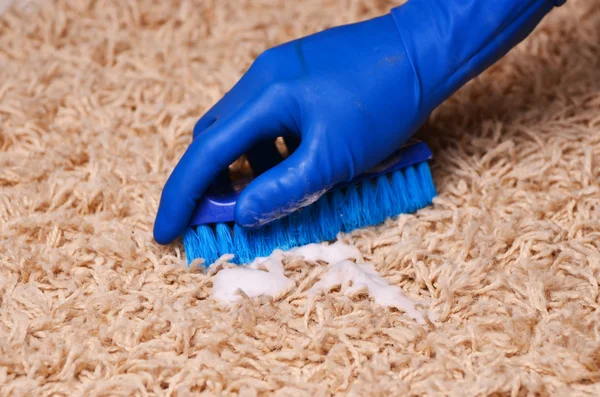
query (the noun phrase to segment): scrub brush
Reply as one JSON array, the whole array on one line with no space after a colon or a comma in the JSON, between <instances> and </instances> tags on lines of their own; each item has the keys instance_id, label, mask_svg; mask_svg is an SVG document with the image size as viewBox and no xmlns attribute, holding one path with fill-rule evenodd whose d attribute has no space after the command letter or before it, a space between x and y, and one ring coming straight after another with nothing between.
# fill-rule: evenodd
<instances>
[{"instance_id":1,"label":"scrub brush","mask_svg":"<svg viewBox=\"0 0 600 397\"><path fill-rule=\"evenodd\" d=\"M204 258L206 268L224 254L234 254L233 263L240 264L251 263L255 258L268 256L276 249L286 250L308 244L334 240L340 232L348 233L354 230L383 223L387 218L406 213L412 213L431 204L437 193L427 161L432 157L431 150L424 142L412 139L381 164L346 183L337 185L312 204L259 228L244 228L234 223L234 208L240 192L250 181L238 180L211 186L199 203L183 236L183 242L188 264L199 258Z\"/></svg>"}]
</instances>

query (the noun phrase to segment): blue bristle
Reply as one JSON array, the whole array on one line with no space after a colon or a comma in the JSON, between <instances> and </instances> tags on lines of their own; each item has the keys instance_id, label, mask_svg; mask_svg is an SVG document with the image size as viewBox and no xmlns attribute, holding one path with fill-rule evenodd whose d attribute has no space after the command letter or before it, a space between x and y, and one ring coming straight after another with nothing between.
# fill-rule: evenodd
<instances>
[{"instance_id":1,"label":"blue bristle","mask_svg":"<svg viewBox=\"0 0 600 397\"><path fill-rule=\"evenodd\" d=\"M418 163L417 167L421 188L425 195L427 199L427 205L431 204L433 198L437 196L437 191L433 179L430 168L427 162L423 162L419 164Z\"/></svg>"},{"instance_id":2,"label":"blue bristle","mask_svg":"<svg viewBox=\"0 0 600 397\"><path fill-rule=\"evenodd\" d=\"M408 188L408 192L411 199L411 203L412 205L410 209L411 213L422 207L426 205L427 201L421 188L418 175L415 167L412 166L405 168L404 172L406 179Z\"/></svg>"},{"instance_id":3,"label":"blue bristle","mask_svg":"<svg viewBox=\"0 0 600 397\"><path fill-rule=\"evenodd\" d=\"M256 229L246 230L247 238L250 244L249 245L252 256L257 257L264 257L269 256L272 251L270 241L269 243L268 225Z\"/></svg>"},{"instance_id":4,"label":"blue bristle","mask_svg":"<svg viewBox=\"0 0 600 397\"><path fill-rule=\"evenodd\" d=\"M288 234L289 232L287 226L287 219L283 218L284 219L279 219L272 222L269 229L270 239L274 244L273 249L287 250L291 248Z\"/></svg>"},{"instance_id":5,"label":"blue bristle","mask_svg":"<svg viewBox=\"0 0 600 397\"><path fill-rule=\"evenodd\" d=\"M216 239L213 231L209 226L201 225L195 228L196 230L189 228L185 231L183 238L184 248L188 259L188 263L197 258L204 258L206 265L209 265L219 258Z\"/></svg>"},{"instance_id":6,"label":"blue bristle","mask_svg":"<svg viewBox=\"0 0 600 397\"><path fill-rule=\"evenodd\" d=\"M327 194L322 197L316 204L317 208L316 215L318 222L315 223L320 226L320 231L319 233L323 240L327 241L335 239L341 227L340 219L333 209L333 205L331 203L331 197Z\"/></svg>"},{"instance_id":7,"label":"blue bristle","mask_svg":"<svg viewBox=\"0 0 600 397\"><path fill-rule=\"evenodd\" d=\"M342 221L346 230L352 231L356 229L361 227L362 222L361 215L361 204L359 194L356 185L348 186L344 195L344 206L342 210Z\"/></svg>"},{"instance_id":8,"label":"blue bristle","mask_svg":"<svg viewBox=\"0 0 600 397\"><path fill-rule=\"evenodd\" d=\"M408 188L407 183L402 171L397 171L392 173L391 180L391 186L393 193L393 213L398 214L410 212L412 209L411 199L408 193Z\"/></svg>"},{"instance_id":9,"label":"blue bristle","mask_svg":"<svg viewBox=\"0 0 600 397\"><path fill-rule=\"evenodd\" d=\"M344 219L345 195L343 189L337 189L331 193L331 199L330 203L331 209L339 226L339 231L343 232L347 230L345 226L346 223Z\"/></svg>"},{"instance_id":10,"label":"blue bristle","mask_svg":"<svg viewBox=\"0 0 600 397\"><path fill-rule=\"evenodd\" d=\"M254 242L255 235L260 242L261 246L257 252L257 256L268 256L275 249L276 245L276 241L273 237L271 232L272 226L269 224L262 227L251 232L249 238Z\"/></svg>"},{"instance_id":11,"label":"blue bristle","mask_svg":"<svg viewBox=\"0 0 600 397\"><path fill-rule=\"evenodd\" d=\"M395 193L392 189L389 177L387 175L383 175L378 177L376 183L375 202L374 206L379 208L381 217L381 222L385 221L388 217L395 216L393 202Z\"/></svg>"},{"instance_id":12,"label":"blue bristle","mask_svg":"<svg viewBox=\"0 0 600 397\"><path fill-rule=\"evenodd\" d=\"M288 228L290 231L290 243L293 247L298 246L304 245L306 240L306 234L304 230L304 211L298 209L296 212L288 216Z\"/></svg>"},{"instance_id":13,"label":"blue bristle","mask_svg":"<svg viewBox=\"0 0 600 397\"><path fill-rule=\"evenodd\" d=\"M285 250L298 246L332 240L341 232L350 232L359 228L381 224L386 218L405 213L411 213L430 204L437 194L429 167L425 161L414 166L378 177L374 180L366 180L357 185L331 191L322 197L315 203L258 229L246 229L236 225L231 226L223 223L215 224L215 231L205 224L188 230L184 233L183 240L189 263L196 258L205 258L207 265L217 260L220 255L232 252L235 256L232 262L240 264L251 262L259 256L268 256L277 248Z\"/></svg>"},{"instance_id":14,"label":"blue bristle","mask_svg":"<svg viewBox=\"0 0 600 397\"><path fill-rule=\"evenodd\" d=\"M289 216L288 221L288 226L291 232L292 230L294 234L290 236L290 243L294 246L299 246L307 244L307 240L308 234L306 231L307 223L305 220L308 214L305 214L304 209L298 210L293 214Z\"/></svg>"},{"instance_id":15,"label":"blue bristle","mask_svg":"<svg viewBox=\"0 0 600 397\"><path fill-rule=\"evenodd\" d=\"M360 213L361 217L361 226L372 226L380 223L383 219L381 209L376 206L376 186L370 180L366 180L359 186L361 203L361 209Z\"/></svg>"},{"instance_id":16,"label":"blue bristle","mask_svg":"<svg viewBox=\"0 0 600 397\"><path fill-rule=\"evenodd\" d=\"M251 261L255 258L252 257L251 248L248 238L248 234L245 229L236 224L235 223L233 231L234 247L236 256L240 263L246 263Z\"/></svg>"},{"instance_id":17,"label":"blue bristle","mask_svg":"<svg viewBox=\"0 0 600 397\"><path fill-rule=\"evenodd\" d=\"M294 247L303 245L302 240L303 242L302 221L302 213L298 210L287 216L287 233L288 243L290 247Z\"/></svg>"},{"instance_id":18,"label":"blue bristle","mask_svg":"<svg viewBox=\"0 0 600 397\"><path fill-rule=\"evenodd\" d=\"M295 225L294 219L296 214L292 214L285 217L285 222L281 224L283 225L283 237L287 246L291 248L296 246L297 238L297 231Z\"/></svg>"},{"instance_id":19,"label":"blue bristle","mask_svg":"<svg viewBox=\"0 0 600 397\"><path fill-rule=\"evenodd\" d=\"M301 228L299 228L301 245L309 244L319 240L321 236L320 226L319 224L320 220L318 217L318 208L314 203L306 207L302 208L301 213L300 220L302 223Z\"/></svg>"},{"instance_id":20,"label":"blue bristle","mask_svg":"<svg viewBox=\"0 0 600 397\"><path fill-rule=\"evenodd\" d=\"M193 228L187 228L183 234L182 239L183 244L187 259L188 265L195 259L199 257L198 254L199 254L198 249L199 244L197 236Z\"/></svg>"},{"instance_id":21,"label":"blue bristle","mask_svg":"<svg viewBox=\"0 0 600 397\"><path fill-rule=\"evenodd\" d=\"M234 254L234 245L232 236L230 226L224 223L216 223L216 236L217 244L219 255L230 254ZM232 263L237 263L237 256L232 259Z\"/></svg>"}]
</instances>

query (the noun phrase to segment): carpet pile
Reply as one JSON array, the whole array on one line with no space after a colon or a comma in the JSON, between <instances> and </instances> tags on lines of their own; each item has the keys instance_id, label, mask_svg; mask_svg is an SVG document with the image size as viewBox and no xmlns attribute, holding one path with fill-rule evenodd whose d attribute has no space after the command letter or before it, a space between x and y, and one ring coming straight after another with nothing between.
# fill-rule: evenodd
<instances>
[{"instance_id":1,"label":"carpet pile","mask_svg":"<svg viewBox=\"0 0 600 397\"><path fill-rule=\"evenodd\" d=\"M329 27L381 15L399 2L378 0L139 0L58 0L24 8L13 7L0 16L0 394L4 396L144 396L229 395L512 396L600 396L600 0L571 0L547 17L528 39L442 105L419 134L436 152L432 170L440 194L433 206L342 238L357 247L385 278L437 315L422 326L399 311L379 307L362 294L347 297L339 290L311 302L305 294L318 277L322 265L295 260L285 262L286 273L297 286L276 299L245 299L231 308L210 299L212 274L186 268L180 242L164 248L152 242L152 226L163 183L190 141L194 122L231 87L261 51L279 43Z\"/></svg>"}]
</instances>

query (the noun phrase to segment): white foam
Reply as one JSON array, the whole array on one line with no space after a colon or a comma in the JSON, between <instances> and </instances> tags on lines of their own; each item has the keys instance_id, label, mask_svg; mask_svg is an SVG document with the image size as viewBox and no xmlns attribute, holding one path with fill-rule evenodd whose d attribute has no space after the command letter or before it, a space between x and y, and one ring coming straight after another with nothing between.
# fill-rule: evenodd
<instances>
[{"instance_id":1,"label":"white foam","mask_svg":"<svg viewBox=\"0 0 600 397\"><path fill-rule=\"evenodd\" d=\"M341 261L350 259L361 260L361 256L360 252L356 247L345 244L339 241L338 241L331 245L319 244L310 244L292 249L293 250L288 251L287 255L292 256L299 256L308 261L324 261L331 264L341 262Z\"/></svg>"},{"instance_id":2,"label":"white foam","mask_svg":"<svg viewBox=\"0 0 600 397\"><path fill-rule=\"evenodd\" d=\"M328 263L328 269L318 282L308 291L309 297L328 292L334 287L341 286L344 294L351 295L362 290L366 291L374 300L377 304L387 307L394 307L402 311L420 323L424 323L423 316L415 307L415 303L406 296L398 286L391 285L382 277L377 272L372 264L360 262L362 258L357 248L339 242L330 245L322 244L311 244L285 252L277 249L269 258L258 258L250 264L221 270L213 277L213 284L212 297L220 301L233 302L241 298L237 291L241 290L250 297L257 297L263 295L274 297L294 287L295 282L284 275L283 258L288 257L302 257L309 261L323 261ZM359 263L353 263L352 259Z\"/></svg>"},{"instance_id":3,"label":"white foam","mask_svg":"<svg viewBox=\"0 0 600 397\"><path fill-rule=\"evenodd\" d=\"M294 286L294 281L288 278L284 274L284 270L282 261L283 257L281 251L275 251L271 257L267 258L258 258L252 263L246 266L240 266L235 268L221 269L213 278L213 287L212 294L213 298L223 301L232 302L240 299L240 295L236 291L241 290L250 297L257 297L263 295L274 297Z\"/></svg>"},{"instance_id":4,"label":"white foam","mask_svg":"<svg viewBox=\"0 0 600 397\"><path fill-rule=\"evenodd\" d=\"M391 285L382 277L377 272L372 264L366 263L361 263L357 264L347 260L330 265L328 270L322 279L313 285L309 291L309 295L313 295L329 291L335 287L341 286L344 294L349 295L365 290L374 300L377 304L387 307L394 307L404 312L421 324L425 323L422 315L416 308L414 302L404 295L401 289L397 286Z\"/></svg>"}]
</instances>

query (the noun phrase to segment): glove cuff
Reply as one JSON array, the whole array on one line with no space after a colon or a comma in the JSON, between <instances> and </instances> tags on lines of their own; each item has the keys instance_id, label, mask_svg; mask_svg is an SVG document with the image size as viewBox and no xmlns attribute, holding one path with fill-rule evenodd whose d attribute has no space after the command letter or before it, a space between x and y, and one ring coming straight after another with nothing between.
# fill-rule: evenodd
<instances>
[{"instance_id":1,"label":"glove cuff","mask_svg":"<svg viewBox=\"0 0 600 397\"><path fill-rule=\"evenodd\" d=\"M564 4L564 0L496 0L492 1L470 0L409 0L404 5L392 9L391 13L410 61L420 85L420 100L423 112L430 112L463 85L493 64L527 36L547 13L558 3Z\"/></svg>"}]
</instances>

